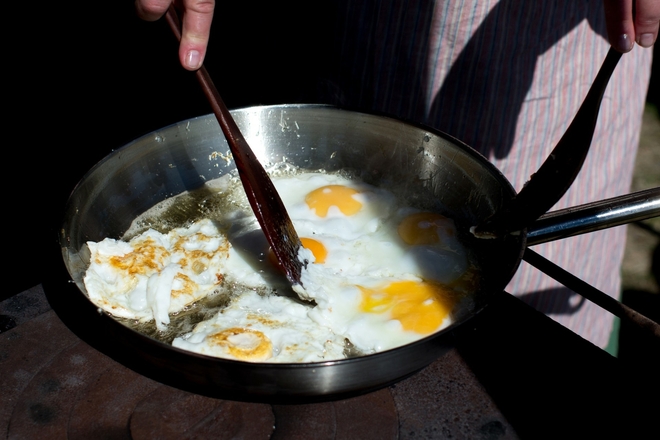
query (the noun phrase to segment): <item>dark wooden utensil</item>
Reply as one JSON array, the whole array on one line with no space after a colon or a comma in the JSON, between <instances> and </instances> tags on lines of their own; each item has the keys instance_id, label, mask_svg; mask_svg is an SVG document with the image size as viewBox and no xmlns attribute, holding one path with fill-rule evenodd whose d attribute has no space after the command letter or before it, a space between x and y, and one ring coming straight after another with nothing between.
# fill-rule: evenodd
<instances>
[{"instance_id":1,"label":"dark wooden utensil","mask_svg":"<svg viewBox=\"0 0 660 440\"><path fill-rule=\"evenodd\" d=\"M594 132L603 95L609 80L622 54L611 47L585 99L569 127L551 153L539 169L510 203L483 223L474 228L474 233L477 237L488 238L497 237L524 229L546 212L561 198L574 181L582 166L590 147Z\"/></svg>"},{"instance_id":2,"label":"dark wooden utensil","mask_svg":"<svg viewBox=\"0 0 660 440\"><path fill-rule=\"evenodd\" d=\"M202 65L195 74L210 104L228 143L248 199L256 217L284 273L292 285L300 285L302 265L297 256L301 243L281 199L278 194L270 178L252 151L219 94L205 67ZM171 4L165 16L168 24L178 40L181 41L181 22L174 6Z\"/></svg>"}]
</instances>

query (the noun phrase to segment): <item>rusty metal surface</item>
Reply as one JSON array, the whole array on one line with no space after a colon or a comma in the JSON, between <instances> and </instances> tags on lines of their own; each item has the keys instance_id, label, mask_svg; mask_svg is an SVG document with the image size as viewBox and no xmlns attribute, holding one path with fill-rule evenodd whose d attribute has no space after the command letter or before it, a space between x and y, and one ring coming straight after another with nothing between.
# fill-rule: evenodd
<instances>
[{"instance_id":1,"label":"rusty metal surface","mask_svg":"<svg viewBox=\"0 0 660 440\"><path fill-rule=\"evenodd\" d=\"M18 325L0 334L0 387L3 397L0 407L0 436L12 439L45 437L78 439L101 438L135 439L152 438L256 438L291 439L304 438L339 439L366 438L392 439L403 438L517 438L515 431L455 351L433 363L430 367L392 387L350 399L307 405L276 405L236 402L199 396L164 385L144 377L121 365L84 343L66 328L53 311L39 307L15 307L42 293L38 286L0 304L0 312L8 316L16 315Z\"/></svg>"},{"instance_id":2,"label":"rusty metal surface","mask_svg":"<svg viewBox=\"0 0 660 440\"><path fill-rule=\"evenodd\" d=\"M342 439L365 438L394 439L432 438L475 439L556 438L642 438L657 427L660 383L658 369L620 362L505 292L457 336L456 348L411 377L385 389L349 399L305 405L274 405L228 401L201 396L164 385L130 370L90 346L74 335L44 303L39 285L0 303L0 313L17 324L0 332L0 438L67 438L76 439L201 438Z\"/></svg>"},{"instance_id":3,"label":"rusty metal surface","mask_svg":"<svg viewBox=\"0 0 660 440\"><path fill-rule=\"evenodd\" d=\"M457 351L453 350L414 376L389 388L396 402L399 418L400 433L399 438L462 438L473 439L482 438L505 439L517 438L513 428L507 421Z\"/></svg>"},{"instance_id":4,"label":"rusty metal surface","mask_svg":"<svg viewBox=\"0 0 660 440\"><path fill-rule=\"evenodd\" d=\"M267 438L273 430L275 420L270 405L227 401L200 396L161 385L138 403L130 417L130 432L133 439L169 438L184 439L208 438L221 439L248 438Z\"/></svg>"},{"instance_id":5,"label":"rusty metal surface","mask_svg":"<svg viewBox=\"0 0 660 440\"><path fill-rule=\"evenodd\" d=\"M276 428L273 434L272 439L306 439L312 436L317 439L347 439L371 437L385 440L397 438L398 428L397 412L392 396L387 389L385 389L359 397L332 402L303 405L273 405L273 410L276 417Z\"/></svg>"},{"instance_id":6,"label":"rusty metal surface","mask_svg":"<svg viewBox=\"0 0 660 440\"><path fill-rule=\"evenodd\" d=\"M50 310L51 308L45 296L41 285L37 285L5 300L0 302L0 333L8 330Z\"/></svg>"}]
</instances>

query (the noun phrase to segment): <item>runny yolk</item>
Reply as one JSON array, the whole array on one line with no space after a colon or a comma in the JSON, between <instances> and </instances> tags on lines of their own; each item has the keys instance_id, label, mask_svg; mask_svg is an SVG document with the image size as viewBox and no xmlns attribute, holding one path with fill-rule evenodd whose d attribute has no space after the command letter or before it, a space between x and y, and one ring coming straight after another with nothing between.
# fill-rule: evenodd
<instances>
[{"instance_id":1,"label":"runny yolk","mask_svg":"<svg viewBox=\"0 0 660 440\"><path fill-rule=\"evenodd\" d=\"M453 307L454 300L450 296L448 291L441 286L424 282L408 281L398 281L386 285L380 288L370 289L358 286L362 293L361 311L368 313L375 313L379 314L389 312L391 318L400 321L404 330L411 331L422 334L429 334L436 330L448 315Z\"/></svg>"},{"instance_id":2,"label":"runny yolk","mask_svg":"<svg viewBox=\"0 0 660 440\"><path fill-rule=\"evenodd\" d=\"M357 213L362 208L362 203L354 199L353 195L358 194L357 190L341 185L328 185L316 189L307 194L305 200L309 208L315 211L315 214L320 217L326 217L331 206L336 206L345 216L351 216Z\"/></svg>"},{"instance_id":3,"label":"runny yolk","mask_svg":"<svg viewBox=\"0 0 660 440\"><path fill-rule=\"evenodd\" d=\"M324 245L320 242L314 239L308 238L300 238L302 246L307 249L311 251L315 258L314 264L321 264L325 263L327 255L327 250Z\"/></svg>"},{"instance_id":4,"label":"runny yolk","mask_svg":"<svg viewBox=\"0 0 660 440\"><path fill-rule=\"evenodd\" d=\"M407 217L398 225L398 233L404 242L410 245L427 245L440 243L442 235L453 236L455 232L452 222L445 217L439 214L427 212L420 212Z\"/></svg>"},{"instance_id":5,"label":"runny yolk","mask_svg":"<svg viewBox=\"0 0 660 440\"><path fill-rule=\"evenodd\" d=\"M314 264L321 264L325 263L327 256L327 250L325 246L320 242L314 239L301 237L300 239L303 247L311 251L315 258ZM279 263L272 248L269 248L268 253L268 260L273 266L278 267Z\"/></svg>"}]
</instances>

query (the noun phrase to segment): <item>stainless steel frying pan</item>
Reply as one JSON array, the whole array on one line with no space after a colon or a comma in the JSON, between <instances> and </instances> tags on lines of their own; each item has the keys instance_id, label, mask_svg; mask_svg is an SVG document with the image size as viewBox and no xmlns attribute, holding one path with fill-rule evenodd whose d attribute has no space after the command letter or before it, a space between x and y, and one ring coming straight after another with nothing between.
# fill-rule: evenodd
<instances>
[{"instance_id":1,"label":"stainless steel frying pan","mask_svg":"<svg viewBox=\"0 0 660 440\"><path fill-rule=\"evenodd\" d=\"M67 325L84 339L136 371L169 384L202 394L230 399L276 402L313 401L344 397L377 389L402 379L429 364L452 346L453 331L486 307L494 293L502 291L517 269L526 246L527 231L489 240L475 239L468 229L495 214L515 196L515 191L501 173L482 156L456 139L437 131L386 117L314 105L284 105L242 109L231 112L258 158L265 164L285 161L306 170L351 171L368 183L386 188L417 206L449 213L456 221L465 245L470 248L483 274L475 295L474 308L445 330L412 344L372 355L330 362L301 364L257 364L213 358L180 350L140 334L100 311L87 299L82 279L87 263L84 243L89 240L99 241L106 237L120 238L136 217L163 200L183 192L202 189L206 182L234 171L234 164L216 158L213 152L227 153L228 147L212 115L187 120L147 135L112 153L87 173L70 196L60 234L61 256L52 276L44 285L51 304Z\"/></svg>"}]
</instances>

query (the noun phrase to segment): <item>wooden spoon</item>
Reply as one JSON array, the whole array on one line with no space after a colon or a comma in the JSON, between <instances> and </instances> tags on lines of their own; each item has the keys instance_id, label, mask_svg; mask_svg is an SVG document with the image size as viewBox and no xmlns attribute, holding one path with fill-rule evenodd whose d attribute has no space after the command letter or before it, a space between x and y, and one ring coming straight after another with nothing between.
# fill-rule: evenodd
<instances>
[{"instance_id":1,"label":"wooden spoon","mask_svg":"<svg viewBox=\"0 0 660 440\"><path fill-rule=\"evenodd\" d=\"M268 175L253 153L219 94L206 69L202 65L195 74L210 104L228 143L248 199L256 217L284 273L293 286L300 285L302 262L298 260L298 253L301 243L281 199ZM174 6L170 5L165 17L171 29L179 41L181 40L181 23Z\"/></svg>"}]
</instances>

